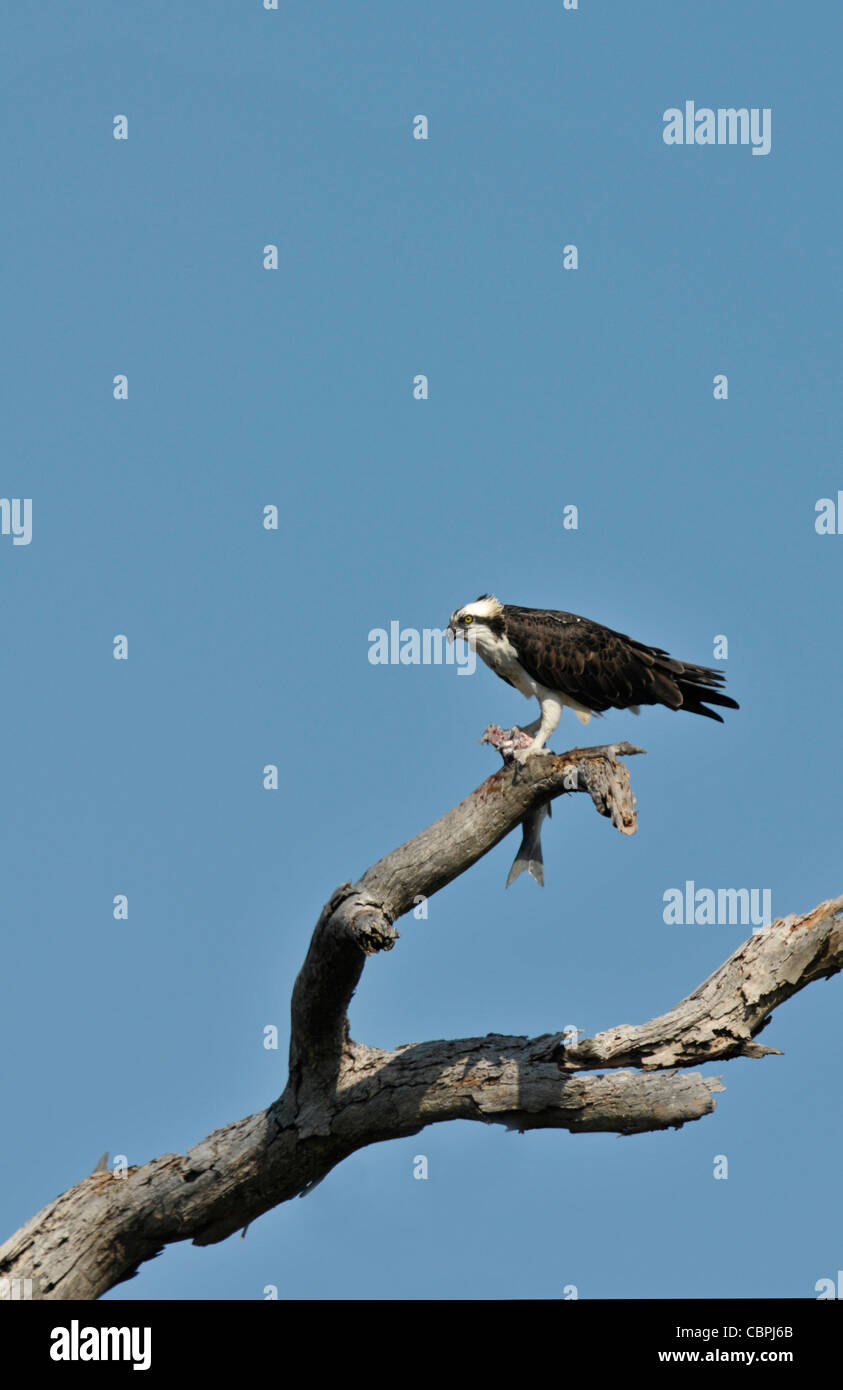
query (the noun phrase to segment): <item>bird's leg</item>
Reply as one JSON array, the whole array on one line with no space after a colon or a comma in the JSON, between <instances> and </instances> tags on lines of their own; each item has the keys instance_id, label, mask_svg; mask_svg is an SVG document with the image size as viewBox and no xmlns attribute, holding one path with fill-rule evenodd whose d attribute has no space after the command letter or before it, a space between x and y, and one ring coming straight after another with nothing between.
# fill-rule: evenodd
<instances>
[{"instance_id":1,"label":"bird's leg","mask_svg":"<svg viewBox=\"0 0 843 1390\"><path fill-rule=\"evenodd\" d=\"M546 753L550 752L545 746L546 741L554 732L560 720L563 709L563 704L557 697L548 695L540 701L541 713L541 718L525 728L523 732L534 735L532 742L528 747L515 753L516 760L522 763L529 757L536 753Z\"/></svg>"}]
</instances>

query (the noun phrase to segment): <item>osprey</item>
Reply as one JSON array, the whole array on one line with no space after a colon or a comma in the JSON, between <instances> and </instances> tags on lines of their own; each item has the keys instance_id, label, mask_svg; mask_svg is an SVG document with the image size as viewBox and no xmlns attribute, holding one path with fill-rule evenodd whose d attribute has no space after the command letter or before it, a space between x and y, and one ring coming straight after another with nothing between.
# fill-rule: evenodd
<instances>
[{"instance_id":1,"label":"osprey","mask_svg":"<svg viewBox=\"0 0 843 1390\"><path fill-rule=\"evenodd\" d=\"M570 613L501 604L494 596L484 595L452 613L448 631L451 640L460 636L471 644L494 672L527 697L537 697L542 715L524 730L534 738L524 755L541 750L558 725L564 706L571 707L582 724L609 708L630 709L637 714L640 706L662 704L723 722L721 716L705 704L738 709L738 703L719 691L726 677L719 671L673 659L663 649L646 645L591 620Z\"/></svg>"}]
</instances>

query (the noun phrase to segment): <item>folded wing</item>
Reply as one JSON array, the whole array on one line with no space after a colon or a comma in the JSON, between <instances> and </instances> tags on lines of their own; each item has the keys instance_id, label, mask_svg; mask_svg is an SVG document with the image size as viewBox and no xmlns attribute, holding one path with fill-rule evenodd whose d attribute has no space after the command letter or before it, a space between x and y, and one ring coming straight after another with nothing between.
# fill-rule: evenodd
<instances>
[{"instance_id":1,"label":"folded wing","mask_svg":"<svg viewBox=\"0 0 843 1390\"><path fill-rule=\"evenodd\" d=\"M738 703L721 692L726 679L721 671L676 660L661 648L648 646L593 621L569 613L506 606L507 634L518 653L519 661L532 678L548 688L569 695L596 712L639 705L663 704L723 722L721 716L706 705L738 709Z\"/></svg>"}]
</instances>

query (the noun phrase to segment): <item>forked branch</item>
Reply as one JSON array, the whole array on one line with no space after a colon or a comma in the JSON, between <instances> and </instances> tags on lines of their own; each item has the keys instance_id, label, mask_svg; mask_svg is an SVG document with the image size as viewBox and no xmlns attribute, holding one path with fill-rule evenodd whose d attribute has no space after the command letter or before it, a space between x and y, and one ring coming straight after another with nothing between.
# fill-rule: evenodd
<instances>
[{"instance_id":1,"label":"forked branch","mask_svg":"<svg viewBox=\"0 0 843 1390\"><path fill-rule=\"evenodd\" d=\"M773 1050L752 1042L778 1004L815 979L831 976L843 966L843 898L822 904L804 916L780 919L742 945L721 967L669 1013L638 1027L621 1026L567 1047L559 1033L532 1039L500 1035L414 1044L387 1051L351 1041L346 1012L368 955L396 944L395 920L464 872L542 804L568 793L584 791L623 834L635 833L635 810L626 767L617 759L642 751L623 745L511 761L435 823L373 865L354 885L342 884L322 912L293 992L289 1078L283 1094L266 1110L217 1130L184 1155L167 1154L119 1175L98 1169L45 1207L0 1248L0 1298L14 1296L15 1280L31 1280L33 1298L91 1300L134 1273L168 1243L191 1238L199 1246L218 1242L285 1200L308 1192L345 1157L369 1144L414 1134L427 1125L461 1117L516 1129L549 1128L629 1134L682 1125L712 1112L720 1080L674 1069L734 1055L757 1056Z\"/></svg>"}]
</instances>

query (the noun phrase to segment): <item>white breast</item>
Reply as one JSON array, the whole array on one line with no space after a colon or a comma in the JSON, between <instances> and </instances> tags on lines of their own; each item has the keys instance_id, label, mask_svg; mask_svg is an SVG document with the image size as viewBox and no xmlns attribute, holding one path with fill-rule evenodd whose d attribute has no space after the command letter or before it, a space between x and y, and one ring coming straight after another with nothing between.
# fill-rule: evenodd
<instances>
[{"instance_id":1,"label":"white breast","mask_svg":"<svg viewBox=\"0 0 843 1390\"><path fill-rule=\"evenodd\" d=\"M476 648L482 658L496 674L507 680L526 697L538 696L542 687L526 673L518 661L517 654L506 636L498 637L479 627L473 636L476 640Z\"/></svg>"}]
</instances>

